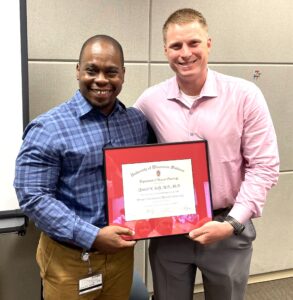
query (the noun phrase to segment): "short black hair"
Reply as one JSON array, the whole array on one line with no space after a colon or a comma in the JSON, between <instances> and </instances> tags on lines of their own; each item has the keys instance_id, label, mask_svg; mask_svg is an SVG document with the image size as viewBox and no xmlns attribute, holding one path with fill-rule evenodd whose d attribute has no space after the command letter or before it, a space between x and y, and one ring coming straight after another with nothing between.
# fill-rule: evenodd
<instances>
[{"instance_id":1,"label":"short black hair","mask_svg":"<svg viewBox=\"0 0 293 300\"><path fill-rule=\"evenodd\" d=\"M89 44L95 41L104 41L108 42L112 45L119 51L121 59L122 66L124 66L124 55L123 50L121 45L117 40L110 36L106 35L94 35L86 40L82 46L80 52L79 59L79 63L81 63L81 60L85 47Z\"/></svg>"}]
</instances>

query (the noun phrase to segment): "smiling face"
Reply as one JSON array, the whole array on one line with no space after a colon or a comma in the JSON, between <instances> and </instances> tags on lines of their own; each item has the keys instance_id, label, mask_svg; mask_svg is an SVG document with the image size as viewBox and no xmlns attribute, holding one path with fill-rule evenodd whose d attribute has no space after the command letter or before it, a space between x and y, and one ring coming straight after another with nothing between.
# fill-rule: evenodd
<instances>
[{"instance_id":1,"label":"smiling face","mask_svg":"<svg viewBox=\"0 0 293 300\"><path fill-rule=\"evenodd\" d=\"M113 109L117 96L121 91L124 80L124 75L125 71L119 49L107 40L100 39L102 40L94 40L86 45L81 55L79 63L77 64L76 73L77 78L79 81L79 88L81 93L93 107L99 109L102 113L106 115L110 114Z\"/></svg>"},{"instance_id":2,"label":"smiling face","mask_svg":"<svg viewBox=\"0 0 293 300\"><path fill-rule=\"evenodd\" d=\"M191 83L197 85L199 90L201 89L206 79L208 58L211 46L211 40L208 35L207 29L203 25L196 21L182 24L169 24L168 28L165 35L165 43L164 47L166 56L172 69L176 74L178 83L181 88Z\"/></svg>"}]
</instances>

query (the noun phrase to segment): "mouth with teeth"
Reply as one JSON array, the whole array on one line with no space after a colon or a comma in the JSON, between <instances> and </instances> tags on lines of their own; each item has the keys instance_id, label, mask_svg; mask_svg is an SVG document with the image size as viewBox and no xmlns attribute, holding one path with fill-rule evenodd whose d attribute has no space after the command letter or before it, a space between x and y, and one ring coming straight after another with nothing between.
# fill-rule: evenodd
<instances>
[{"instance_id":1,"label":"mouth with teeth","mask_svg":"<svg viewBox=\"0 0 293 300\"><path fill-rule=\"evenodd\" d=\"M107 90L95 89L91 89L91 90L95 95L102 96L108 96L111 92L111 90Z\"/></svg>"},{"instance_id":2,"label":"mouth with teeth","mask_svg":"<svg viewBox=\"0 0 293 300\"><path fill-rule=\"evenodd\" d=\"M186 68L190 67L195 63L196 63L197 60L193 60L193 61L182 62L178 62L179 65L184 68L185 67Z\"/></svg>"}]
</instances>

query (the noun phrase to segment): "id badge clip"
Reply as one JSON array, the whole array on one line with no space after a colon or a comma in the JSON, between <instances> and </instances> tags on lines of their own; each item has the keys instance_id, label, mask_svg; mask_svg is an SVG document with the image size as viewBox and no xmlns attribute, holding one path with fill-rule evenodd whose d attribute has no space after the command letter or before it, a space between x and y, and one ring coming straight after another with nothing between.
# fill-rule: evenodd
<instances>
[{"instance_id":1,"label":"id badge clip","mask_svg":"<svg viewBox=\"0 0 293 300\"><path fill-rule=\"evenodd\" d=\"M91 265L90 260L90 255L89 253L84 251L81 255L81 260L84 262L88 262L89 267L88 276L79 280L79 295L81 295L97 290L102 288L102 274L93 274Z\"/></svg>"}]
</instances>

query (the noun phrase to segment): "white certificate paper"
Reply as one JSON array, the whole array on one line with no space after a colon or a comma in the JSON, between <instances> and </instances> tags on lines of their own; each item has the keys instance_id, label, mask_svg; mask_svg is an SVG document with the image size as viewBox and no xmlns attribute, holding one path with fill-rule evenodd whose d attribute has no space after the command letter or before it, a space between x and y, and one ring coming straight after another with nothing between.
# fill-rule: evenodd
<instances>
[{"instance_id":1,"label":"white certificate paper","mask_svg":"<svg viewBox=\"0 0 293 300\"><path fill-rule=\"evenodd\" d=\"M122 172L125 214L125 220L128 221L181 215L192 214L196 214L196 198L194 189L191 159L183 159L181 160L174 160L155 162L144 163L122 164Z\"/></svg>"}]
</instances>

